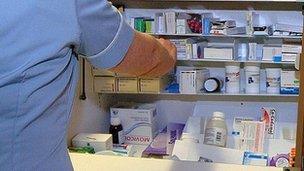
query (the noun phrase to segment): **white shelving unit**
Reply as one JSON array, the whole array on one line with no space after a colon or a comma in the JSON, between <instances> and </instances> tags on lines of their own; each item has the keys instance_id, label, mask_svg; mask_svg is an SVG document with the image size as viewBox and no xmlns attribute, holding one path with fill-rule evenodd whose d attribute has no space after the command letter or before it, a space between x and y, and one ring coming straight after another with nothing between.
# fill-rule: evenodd
<instances>
[{"instance_id":1,"label":"white shelving unit","mask_svg":"<svg viewBox=\"0 0 304 171\"><path fill-rule=\"evenodd\" d=\"M268 94L264 92L262 92L259 94L248 94L242 93L236 94L218 93L207 93L189 94L173 93L169 93L163 92L161 93L104 93L107 94L116 94L133 95L157 95L174 96L231 96L248 97L283 97L298 97L298 95L296 94Z\"/></svg>"},{"instance_id":2,"label":"white shelving unit","mask_svg":"<svg viewBox=\"0 0 304 171\"><path fill-rule=\"evenodd\" d=\"M243 63L255 63L259 64L257 63L264 64L272 64L289 65L293 65L294 67L295 63L296 62L285 62L279 61L281 62L267 61L244 61L228 60L222 60L206 59L178 59L178 61L183 61L200 62L226 62Z\"/></svg>"},{"instance_id":3,"label":"white shelving unit","mask_svg":"<svg viewBox=\"0 0 304 171\"><path fill-rule=\"evenodd\" d=\"M274 102L283 103L281 102L296 103L298 100L299 96L294 94L271 94L273 95L262 93L264 94L236 94L214 93L209 93L191 94L169 93L102 93L99 98L110 99L119 99L123 101L145 102L150 103L150 102L165 101L163 100L170 101L180 101L194 103L198 101L202 101L206 102L211 101L234 101L242 103L255 102L266 102L265 106L269 102ZM182 109L184 106L178 106Z\"/></svg>"},{"instance_id":4,"label":"white shelving unit","mask_svg":"<svg viewBox=\"0 0 304 171\"><path fill-rule=\"evenodd\" d=\"M157 36L164 36L181 37L193 37L210 38L252 38L269 39L288 39L301 41L302 37L300 36L272 36L254 35L215 35L209 34L211 35L194 34L172 34L162 33L164 34L156 33L149 33L150 35Z\"/></svg>"},{"instance_id":5,"label":"white shelving unit","mask_svg":"<svg viewBox=\"0 0 304 171\"><path fill-rule=\"evenodd\" d=\"M71 154L71 158L75 171L83 171L87 170L92 171L117 171L121 170L128 171L183 171L187 170L192 171L196 171L200 170L207 171L219 171L226 170L231 171L229 170L238 171L249 171L264 170L264 168L259 166L254 166L234 165L224 164L210 163L206 164L199 162L184 162L171 160L149 159L130 158L111 156L101 156L103 155L98 156L81 154ZM272 167L266 171L282 171L282 169ZM296 171L296 169L291 169L288 171Z\"/></svg>"},{"instance_id":6,"label":"white shelving unit","mask_svg":"<svg viewBox=\"0 0 304 171\"><path fill-rule=\"evenodd\" d=\"M98 93L99 104L91 99L87 101L89 107L99 105L98 115L103 115L101 132L106 132L109 125L109 107L120 101L130 101L139 102L156 103L161 117L160 122L164 123L173 122L185 122L188 117L192 115L194 106L199 103L206 107L203 115L210 115L212 111L223 107L227 112L227 117L242 116L257 118L259 115L252 112L259 109L263 106L268 106L277 108L280 122L287 118L287 122L281 124L294 125L296 121L297 107L299 96L286 94L266 94L264 91L259 94L236 94L214 93L186 94L172 93ZM95 170L123 168L125 170L136 170L139 168L146 168L143 170L155 170L181 171L186 169L195 171L202 170L214 171L219 170L258 170L263 171L280 170L284 170L283 168L244 166L240 166L229 164L213 164L194 162L130 158L115 157L107 156L93 156L87 157L83 155L72 155L73 164L81 169L90 167L83 167L87 163L94 163ZM187 1L183 0L151 1L142 0L137 2L128 0L114 0L114 2L125 3L127 8L129 3L131 8L128 12L133 12L135 16L139 14L149 16L154 10L159 11L170 6L174 7L174 3L181 5L189 11L193 2L196 5L208 2L203 0ZM224 39L256 39L281 41L286 40L295 42L299 42L303 39L298 36L262 36L240 35L229 35L231 36L217 35L185 34L150 34L157 37L174 38L188 38L193 37L205 39L219 39L220 41ZM270 65L293 67L294 62L251 61L236 61L220 60L198 59L187 59L177 61L185 65L200 64L204 63L204 67L215 63L223 66L224 62L249 63L259 63L266 66ZM227 4L240 3L240 6L245 6L244 3L248 2L252 5L257 2L260 3L267 2L267 4L276 3L275 7L287 4L288 10L278 12L289 13L292 7L299 10L301 5L297 2L304 2L295 0L258 0L254 1L248 0L231 0L227 3L226 0L216 0L209 3L211 4L218 3L219 7L223 3ZM92 115L92 111L90 108L82 118ZM229 10L233 9L237 9L238 5L235 7L228 6ZM92 130L92 124L87 123L90 128L86 130ZM202 4L196 11L204 9ZM90 93L95 99L97 93ZM226 15L228 11L224 11L222 15ZM224 7L219 10L215 9L217 12L224 9ZM166 167L159 167L164 163ZM150 5L154 8L156 9L149 9ZM148 9L138 9L143 7ZM269 6L267 9L273 10ZM275 14L272 18L276 19ZM279 9L285 8L280 6ZM91 121L95 122L96 118ZM262 11L263 15L266 11ZM91 84L93 80L89 80ZM101 164L102 161L107 161Z\"/></svg>"}]
</instances>

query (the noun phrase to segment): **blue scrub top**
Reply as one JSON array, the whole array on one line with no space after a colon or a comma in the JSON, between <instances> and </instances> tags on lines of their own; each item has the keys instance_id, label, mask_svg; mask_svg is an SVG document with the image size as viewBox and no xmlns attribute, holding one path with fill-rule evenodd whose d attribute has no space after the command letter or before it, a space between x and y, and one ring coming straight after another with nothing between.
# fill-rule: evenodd
<instances>
[{"instance_id":1,"label":"blue scrub top","mask_svg":"<svg viewBox=\"0 0 304 171\"><path fill-rule=\"evenodd\" d=\"M85 54L87 58L95 67L104 68L111 68L120 63L127 51L133 39L134 32L122 18L120 13L105 0L1 0L0 5L0 124L0 171L7 171L37 171L67 171L72 169L67 150L66 134L78 75L78 63L72 48L78 53Z\"/></svg>"}]
</instances>

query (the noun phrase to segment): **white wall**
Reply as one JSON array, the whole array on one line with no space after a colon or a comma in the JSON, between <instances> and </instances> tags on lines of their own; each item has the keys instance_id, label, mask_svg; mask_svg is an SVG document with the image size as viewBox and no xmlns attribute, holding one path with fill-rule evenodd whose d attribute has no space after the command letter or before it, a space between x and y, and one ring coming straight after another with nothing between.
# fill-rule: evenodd
<instances>
[{"instance_id":1,"label":"white wall","mask_svg":"<svg viewBox=\"0 0 304 171\"><path fill-rule=\"evenodd\" d=\"M92 75L90 71L90 66L86 61L86 91L87 99L85 100L79 100L79 96L81 92L81 76L78 83L78 87L74 101L74 107L73 105L72 115L69 128L68 135L68 140L69 140L77 134L81 132L97 133L100 132L108 130L109 122L109 116L107 113L107 111L103 111L99 104L98 95L98 94L93 92L93 80Z\"/></svg>"}]
</instances>

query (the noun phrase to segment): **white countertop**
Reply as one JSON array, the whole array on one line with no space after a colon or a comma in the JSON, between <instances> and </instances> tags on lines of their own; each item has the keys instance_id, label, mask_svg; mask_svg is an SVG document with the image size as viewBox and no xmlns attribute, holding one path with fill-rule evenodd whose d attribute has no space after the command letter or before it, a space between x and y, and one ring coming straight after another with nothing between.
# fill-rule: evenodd
<instances>
[{"instance_id":1,"label":"white countertop","mask_svg":"<svg viewBox=\"0 0 304 171\"><path fill-rule=\"evenodd\" d=\"M250 166L236 165L226 164L204 163L198 162L176 161L161 159L134 158L130 157L105 156L101 155L81 154L76 153L71 153L70 155L72 162L75 171L188 171L220 171L224 170L243 171L257 171L255 170L264 171L282 171L282 168L266 167Z\"/></svg>"}]
</instances>

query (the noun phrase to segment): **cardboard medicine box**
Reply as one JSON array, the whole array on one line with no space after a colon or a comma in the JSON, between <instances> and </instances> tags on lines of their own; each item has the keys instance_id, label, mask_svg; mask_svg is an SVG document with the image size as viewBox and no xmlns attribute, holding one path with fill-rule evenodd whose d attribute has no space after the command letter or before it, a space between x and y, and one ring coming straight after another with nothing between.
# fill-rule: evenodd
<instances>
[{"instance_id":1,"label":"cardboard medicine box","mask_svg":"<svg viewBox=\"0 0 304 171\"><path fill-rule=\"evenodd\" d=\"M282 70L281 73L281 94L298 94L299 92L299 72L297 71L292 71Z\"/></svg>"},{"instance_id":2,"label":"cardboard medicine box","mask_svg":"<svg viewBox=\"0 0 304 171\"><path fill-rule=\"evenodd\" d=\"M122 93L138 93L138 80L137 78L127 77L121 77L117 78L117 92Z\"/></svg>"},{"instance_id":3,"label":"cardboard medicine box","mask_svg":"<svg viewBox=\"0 0 304 171\"><path fill-rule=\"evenodd\" d=\"M162 77L160 78L139 78L139 92L142 93L159 93L163 90L164 90L168 83L168 80L170 80L166 77Z\"/></svg>"},{"instance_id":4,"label":"cardboard medicine box","mask_svg":"<svg viewBox=\"0 0 304 171\"><path fill-rule=\"evenodd\" d=\"M292 53L296 54L301 53L302 49L302 46L301 45L293 44L283 44L282 47L282 52L285 53Z\"/></svg>"},{"instance_id":5,"label":"cardboard medicine box","mask_svg":"<svg viewBox=\"0 0 304 171\"><path fill-rule=\"evenodd\" d=\"M73 147L84 147L89 146L93 147L95 152L103 151L108 150L112 150L113 145L112 140L112 135L110 134L97 134L85 133L81 133L77 135L72 139L72 143Z\"/></svg>"},{"instance_id":6,"label":"cardboard medicine box","mask_svg":"<svg viewBox=\"0 0 304 171\"><path fill-rule=\"evenodd\" d=\"M157 135L158 131L157 123L156 118L157 115L156 110L156 106L152 104L140 104L126 103L122 103L110 108L111 117L119 117L121 121L125 135L125 143L128 144L135 144L148 145L152 142L154 137Z\"/></svg>"},{"instance_id":7,"label":"cardboard medicine box","mask_svg":"<svg viewBox=\"0 0 304 171\"><path fill-rule=\"evenodd\" d=\"M104 76L100 77L96 76L94 78L94 85L93 83L94 92L102 93L107 92L116 92L116 78L114 77L108 76Z\"/></svg>"},{"instance_id":8,"label":"cardboard medicine box","mask_svg":"<svg viewBox=\"0 0 304 171\"><path fill-rule=\"evenodd\" d=\"M181 71L180 71L179 90L181 94L196 94L200 92L203 86L204 81L209 78L210 74L208 69L197 69L199 70Z\"/></svg>"}]
</instances>

